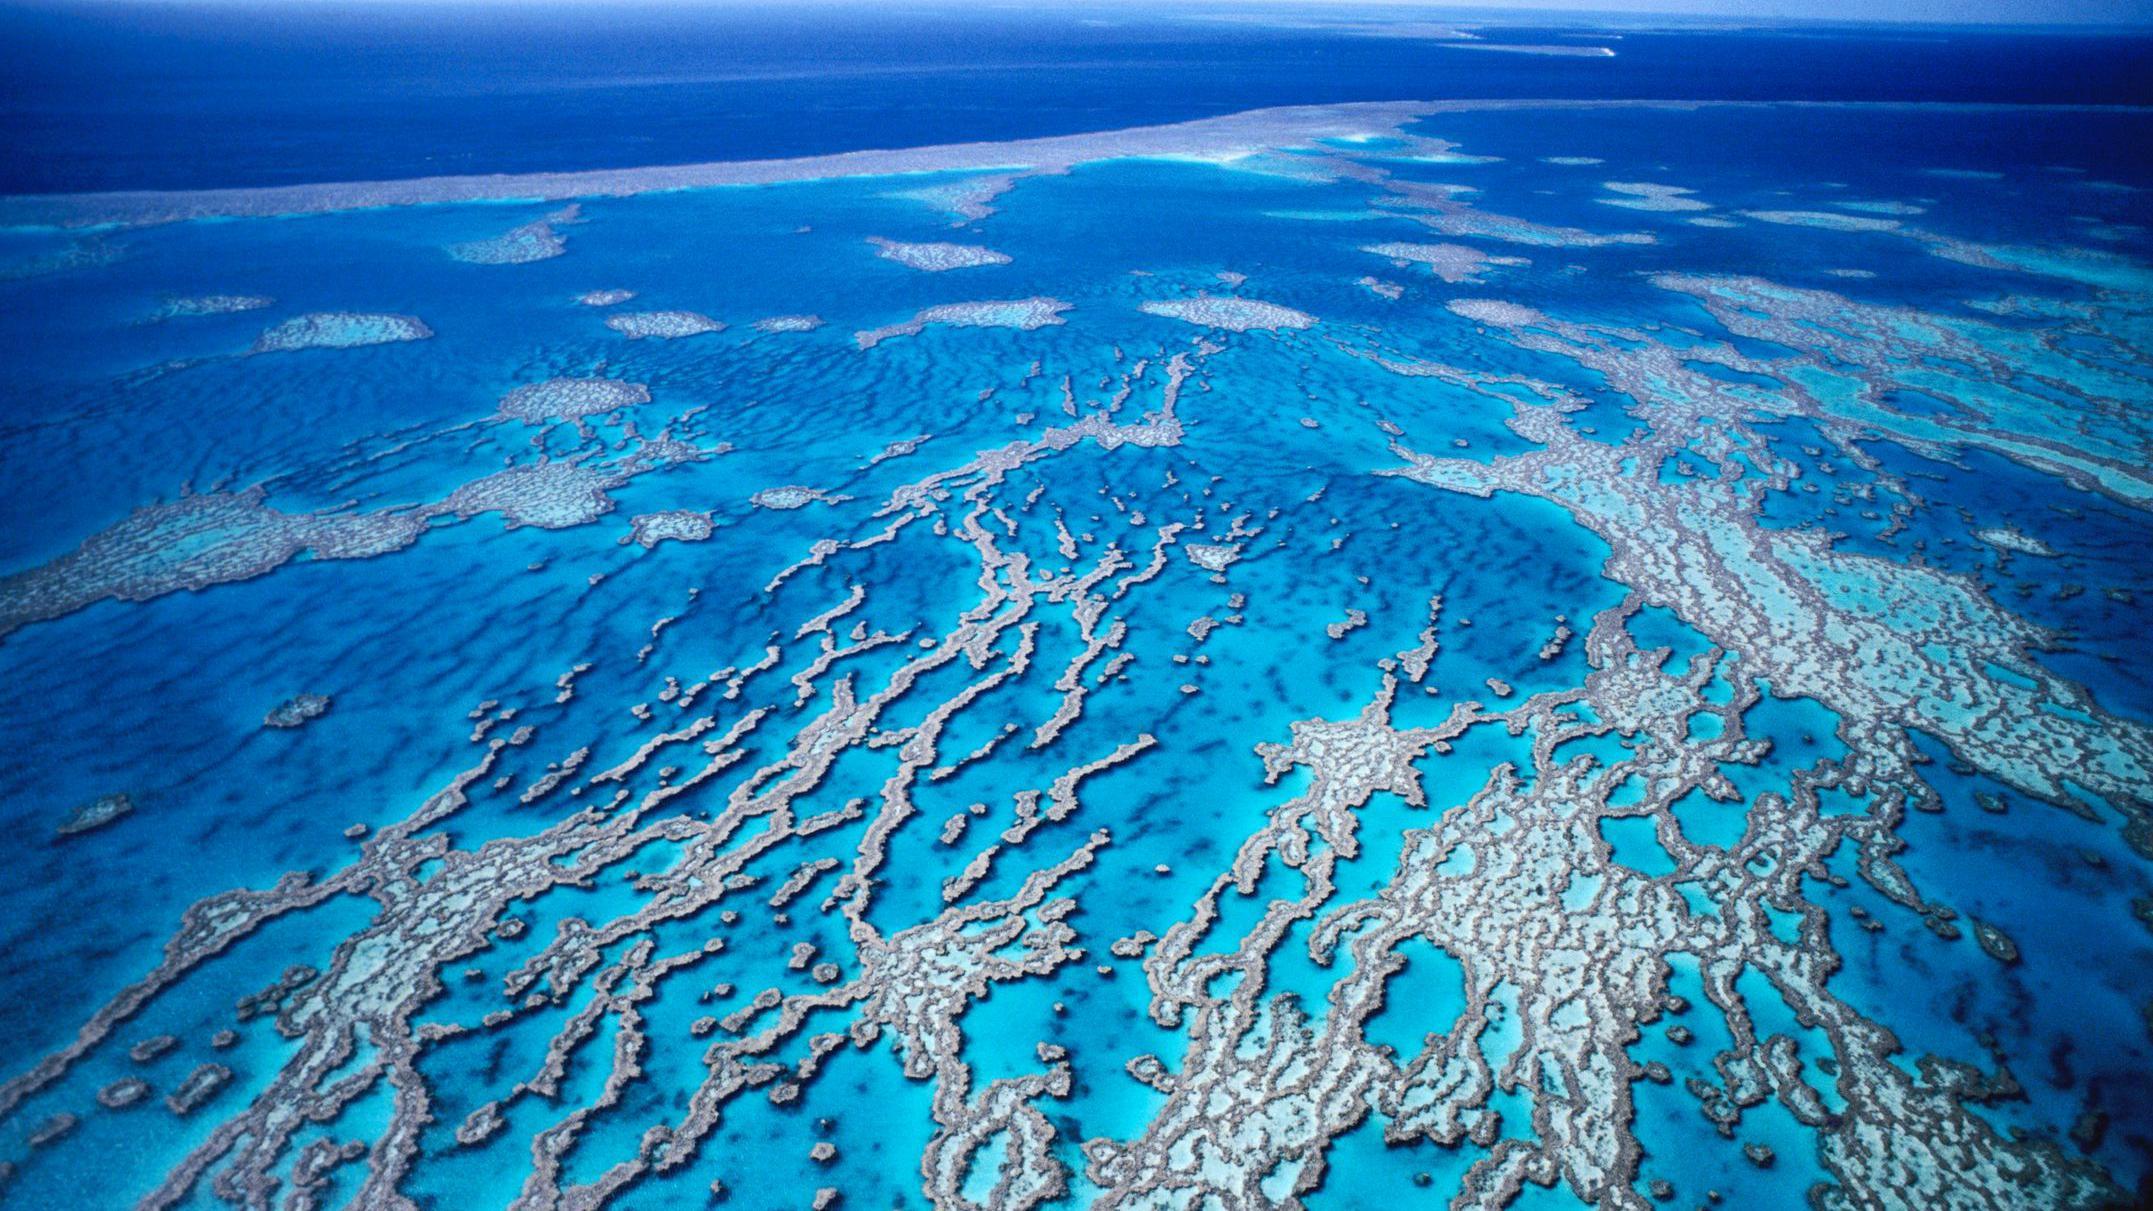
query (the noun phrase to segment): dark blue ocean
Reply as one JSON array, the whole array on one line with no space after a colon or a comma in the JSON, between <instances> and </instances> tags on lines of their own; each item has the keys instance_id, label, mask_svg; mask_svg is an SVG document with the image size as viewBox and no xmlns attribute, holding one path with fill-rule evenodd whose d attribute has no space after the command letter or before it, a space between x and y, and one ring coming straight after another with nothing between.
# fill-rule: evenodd
<instances>
[{"instance_id":1,"label":"dark blue ocean","mask_svg":"<svg viewBox=\"0 0 2153 1211\"><path fill-rule=\"evenodd\" d=\"M2082 31L1807 25L1757 29L1666 26L1588 24L1444 8L1432 20L1496 22L1476 30L1491 42L1610 44L1612 59L1463 52L1426 38L1370 35L1341 27L1339 8L1194 6L1164 17L1133 4L1021 13L997 6L649 4L258 4L1 4L0 193L203 188L476 173L616 168L1063 134L1184 120L1266 106L1370 100L1515 97L2143 104L2153 101L2153 38Z\"/></svg>"}]
</instances>

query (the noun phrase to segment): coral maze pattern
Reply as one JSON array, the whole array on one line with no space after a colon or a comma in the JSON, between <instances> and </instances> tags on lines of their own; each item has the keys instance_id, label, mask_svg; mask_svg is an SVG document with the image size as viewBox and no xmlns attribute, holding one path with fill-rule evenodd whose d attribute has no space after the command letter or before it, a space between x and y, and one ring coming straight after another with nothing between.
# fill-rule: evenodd
<instances>
[{"instance_id":1,"label":"coral maze pattern","mask_svg":"<svg viewBox=\"0 0 2153 1211\"><path fill-rule=\"evenodd\" d=\"M2074 541L1951 487L1979 465L2142 532L2149 499L2145 273L2122 254L1974 244L1934 231L1744 212L1828 260L1872 245L1929 258L1976 307L1908 306L1736 273L1665 269L1713 190L1567 177L1576 207L1515 218L1428 174L1489 162L1379 113L1355 127L1187 158L1106 165L1310 229L1277 199L1307 188L1357 220L1473 244L1338 235L1321 290L1257 265L1113 265L1104 287L1023 277L1034 229L990 224L1086 183L1063 163L892 194L888 182L847 185L985 245L833 232L828 255L899 290L865 314L734 314L606 260L608 225L657 227L637 197L556 210L505 231L484 207L429 255L488 282L577 266L580 347L530 359L464 415L367 437L323 461L152 502L0 581L0 633L18 654L54 627L272 583L315 563L411 560L490 512L511 528L592 532L614 571L528 569L573 598L655 567L678 589L604 598L642 645L593 651L469 710L469 751L417 806L355 802L310 865L188 906L153 963L0 1086L6 1179L28 1195L63 1188L104 1121L162 1115L180 1143L126 1189L143 1206L624 1206L1253 1207L1366 1205L1394 1155L1427 1205L1499 1208L1531 1192L1617 1208L1805 1195L1818 1207L2092 1207L2126 1200L2146 1119L2112 1083L2031 1100L2007 1042L1880 993L1970 963L1981 982L2017 979L2035 921L1972 916L1925 820L1981 807L2031 836L2074 827L2103 888L2153 925L2153 731L2062 671L2067 625L1999 589ZM459 310L396 295L374 312L300 312L236 350L132 372L106 392L186 392L192 375L377 373L451 355ZM123 843L169 804L117 787L36 824L62 855ZM322 684L252 708L283 744L349 744L350 688ZM1589 265L1632 275L1645 319L1531 288ZM157 334L282 303L208 282L154 314ZM2143 1063L2153 999L2099 1020L2085 1046ZM2111 607L2153 588L2142 553L2100 566ZM207 1006L219 1029L158 1033L174 1000ZM2124 918L2112 946L2142 972L2147 929ZM784 462L806 433L861 460ZM1581 227L1603 203L1652 231ZM591 314L635 296L683 308Z\"/></svg>"}]
</instances>

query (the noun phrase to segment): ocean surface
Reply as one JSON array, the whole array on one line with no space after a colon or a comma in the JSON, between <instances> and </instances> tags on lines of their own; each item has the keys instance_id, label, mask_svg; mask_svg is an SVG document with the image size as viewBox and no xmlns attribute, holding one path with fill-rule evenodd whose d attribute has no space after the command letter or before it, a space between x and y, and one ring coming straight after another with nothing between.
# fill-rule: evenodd
<instances>
[{"instance_id":1,"label":"ocean surface","mask_svg":"<svg viewBox=\"0 0 2153 1211\"><path fill-rule=\"evenodd\" d=\"M1680 27L1222 10L1215 20L834 11L103 9L10 8L0 194L74 194L617 168L979 142L932 174L846 161L781 184L684 189L504 183L493 199L132 225L108 199L45 199L72 223L0 226L0 812L16 851L0 903L0 1206L664 1208L2131 1206L2153 1179L2153 685L2141 637L2153 628L2153 142L2144 39L2025 31ZM1042 167L995 144L1293 107L1148 144L1076 138ZM1344 105L1486 99L1478 109Z\"/></svg>"},{"instance_id":2,"label":"ocean surface","mask_svg":"<svg viewBox=\"0 0 2153 1211\"><path fill-rule=\"evenodd\" d=\"M1133 3L1036 12L989 5L479 4L48 3L31 5L0 3L10 67L0 77L0 193L202 188L659 165L1079 133L1171 122L1277 105L1401 99L1510 97L2133 104L2153 102L2153 38L2095 31L1804 25L1722 28L1569 18L1561 25L1520 26L1518 15L1447 9L1423 21L1326 5L1193 6L1174 13ZM1479 17L1478 39L1499 45L1605 47L1619 52L1603 59L1458 50L1426 35Z\"/></svg>"}]
</instances>

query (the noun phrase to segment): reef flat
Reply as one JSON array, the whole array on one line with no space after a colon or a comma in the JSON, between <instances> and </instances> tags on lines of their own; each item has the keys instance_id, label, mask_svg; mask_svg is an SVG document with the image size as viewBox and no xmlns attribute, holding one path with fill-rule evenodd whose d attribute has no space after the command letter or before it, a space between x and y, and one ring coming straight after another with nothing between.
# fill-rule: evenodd
<instances>
[{"instance_id":1,"label":"reef flat","mask_svg":"<svg viewBox=\"0 0 2153 1211\"><path fill-rule=\"evenodd\" d=\"M1129 157L1231 157L1310 148L1335 139L1366 140L1397 132L1402 125L1433 115L1531 110L1557 113L1576 110L1819 109L1907 111L1920 103L1529 99L1494 98L1273 107L1166 125L1019 140L838 153L821 156L557 173L495 174L251 188L0 196L0 227L131 227L197 219L276 216L458 202L603 198L687 189L963 171L987 173L976 180L914 191L920 198L948 206L961 221L987 217L990 200L1024 176L1063 173L1078 166ZM574 220L581 210L555 212L509 232L452 246L452 254L514 263L555 256L553 224ZM1969 104L1948 107L1961 112L2041 111L2115 113L2117 107L2059 105L2003 106ZM1458 47L1516 50L1512 45L1457 43ZM73 255L101 256L92 244ZM1585 159L1554 157L1552 163L1583 163Z\"/></svg>"},{"instance_id":2,"label":"reef flat","mask_svg":"<svg viewBox=\"0 0 2153 1211\"><path fill-rule=\"evenodd\" d=\"M0 330L15 378L0 465L11 525L0 540L0 727L29 740L0 795L26 861L0 888L0 1202L12 1206L941 1208L2097 1207L2130 1205L2153 1178L2153 684L2139 647L2153 620L2153 177L2115 132L2153 138L2153 116L2051 109L1451 102L1283 109L1100 135L634 172L0 201L22 274L0 283Z\"/></svg>"}]
</instances>

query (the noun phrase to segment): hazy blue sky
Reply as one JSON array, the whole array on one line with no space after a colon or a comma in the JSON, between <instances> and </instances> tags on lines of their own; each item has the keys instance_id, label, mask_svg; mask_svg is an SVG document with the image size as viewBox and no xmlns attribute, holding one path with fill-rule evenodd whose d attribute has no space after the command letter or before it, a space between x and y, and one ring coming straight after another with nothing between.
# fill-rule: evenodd
<instances>
[{"instance_id":1,"label":"hazy blue sky","mask_svg":"<svg viewBox=\"0 0 2153 1211\"><path fill-rule=\"evenodd\" d=\"M1381 12L1391 17L1419 16L1440 20L1495 20L1502 12L1554 14L1596 13L1767 21L1776 19L2003 24L2121 24L2153 27L2153 0L1512 0L1492 5L1483 0L880 0L889 7L1041 8L1064 11L1100 9L1175 11L1288 9ZM322 7L526 6L535 4L576 5L702 5L751 8L824 7L871 3L876 0L0 0L0 7L95 7L100 4L219 5L272 9L287 5Z\"/></svg>"},{"instance_id":2,"label":"hazy blue sky","mask_svg":"<svg viewBox=\"0 0 2153 1211\"><path fill-rule=\"evenodd\" d=\"M1203 11L1207 9L1323 9L1340 13L1381 11L1392 17L1419 15L1441 19L1490 19L1499 13L1613 13L1733 19L1828 19L1834 22L1939 22L1943 24L2130 24L2153 27L2153 0L1508 0L1495 5L1485 0L891 0L888 6L978 6L982 9L1021 9L1037 2L1048 9L1155 9L1159 11ZM738 9L788 9L792 6L834 6L875 0L0 0L0 7L27 2L32 6L75 6L135 2L154 4L227 4L275 9L286 4L342 6L521 6L528 4L710 4Z\"/></svg>"},{"instance_id":3,"label":"hazy blue sky","mask_svg":"<svg viewBox=\"0 0 2153 1211\"><path fill-rule=\"evenodd\" d=\"M1790 18L1871 21L1916 21L1958 23L2084 23L2153 25L2153 0L1589 0L1508 0L1501 8L1553 12L1587 11L1760 19ZM1486 1L1454 0L1275 0L1279 6L1381 9L1391 12L1423 11L1433 13L1490 8ZM1148 0L1156 6L1204 7L1236 0ZM1272 0L1237 0L1252 7L1267 6ZM1143 5L1147 0L1108 0L1118 4Z\"/></svg>"}]
</instances>

